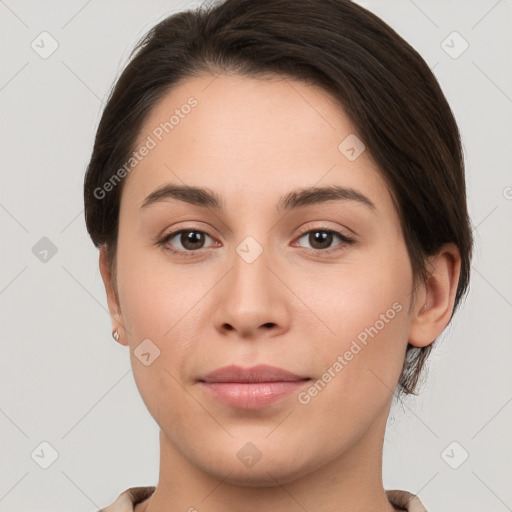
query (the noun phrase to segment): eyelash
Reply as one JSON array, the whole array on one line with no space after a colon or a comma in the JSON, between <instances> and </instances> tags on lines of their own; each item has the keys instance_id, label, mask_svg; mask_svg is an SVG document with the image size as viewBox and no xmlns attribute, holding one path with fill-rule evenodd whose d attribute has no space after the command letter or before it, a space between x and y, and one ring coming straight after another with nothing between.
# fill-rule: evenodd
<instances>
[{"instance_id":1,"label":"eyelash","mask_svg":"<svg viewBox=\"0 0 512 512\"><path fill-rule=\"evenodd\" d=\"M215 238L206 231L192 227L180 229L167 234L157 241L157 245L162 247L166 250L181 257L186 258L197 256L197 253L205 248L185 251L175 249L168 245L168 242L176 236L184 232L193 232L205 234L211 238ZM319 227L319 228L310 229L303 232L298 236L297 240L313 232L322 232L334 234L340 239L340 243L329 249L314 249L304 248L315 253L329 254L341 251L344 249L343 245L352 245L356 243L354 239L330 228Z\"/></svg>"}]
</instances>

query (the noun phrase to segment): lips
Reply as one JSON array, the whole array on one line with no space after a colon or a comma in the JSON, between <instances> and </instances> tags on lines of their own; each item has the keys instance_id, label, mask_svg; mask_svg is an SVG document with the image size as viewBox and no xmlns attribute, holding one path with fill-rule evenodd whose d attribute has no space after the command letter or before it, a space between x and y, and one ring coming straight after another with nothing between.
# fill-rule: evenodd
<instances>
[{"instance_id":1,"label":"lips","mask_svg":"<svg viewBox=\"0 0 512 512\"><path fill-rule=\"evenodd\" d=\"M298 391L310 382L310 378L297 375L281 368L265 365L260 365L249 368L244 368L232 365L216 369L203 377L197 382L209 397L235 408L244 409L261 409L269 406L293 393Z\"/></svg>"},{"instance_id":2,"label":"lips","mask_svg":"<svg viewBox=\"0 0 512 512\"><path fill-rule=\"evenodd\" d=\"M308 377L302 377L278 367L266 365L260 365L249 368L244 368L233 365L216 369L199 380L203 382L234 383L251 383L274 382L288 382L299 381L308 379Z\"/></svg>"}]
</instances>

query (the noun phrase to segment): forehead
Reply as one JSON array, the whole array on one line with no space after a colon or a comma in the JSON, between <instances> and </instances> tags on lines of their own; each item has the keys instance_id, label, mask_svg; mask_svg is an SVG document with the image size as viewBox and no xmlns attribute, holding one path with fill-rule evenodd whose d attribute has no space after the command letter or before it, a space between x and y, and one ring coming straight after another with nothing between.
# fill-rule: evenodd
<instances>
[{"instance_id":1,"label":"forehead","mask_svg":"<svg viewBox=\"0 0 512 512\"><path fill-rule=\"evenodd\" d=\"M219 190L226 196L235 195L244 201L254 197L269 197L274 189L279 196L297 186L329 185L337 183L354 188L364 188L369 195L378 196L387 190L367 151L363 151L357 159L351 161L343 152L343 141L358 141L356 130L342 108L331 95L319 87L280 77L254 78L236 75L205 75L182 81L170 91L151 110L139 133L136 149L145 145L150 148L129 174L123 195L140 205L144 198L162 183L169 182L180 184L205 186L213 190Z\"/></svg>"}]
</instances>

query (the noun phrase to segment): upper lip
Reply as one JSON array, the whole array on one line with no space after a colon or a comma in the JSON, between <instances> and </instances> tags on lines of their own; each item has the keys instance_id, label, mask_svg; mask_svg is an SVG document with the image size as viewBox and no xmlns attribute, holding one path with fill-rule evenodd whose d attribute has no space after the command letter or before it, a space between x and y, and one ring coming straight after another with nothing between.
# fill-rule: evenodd
<instances>
[{"instance_id":1,"label":"upper lip","mask_svg":"<svg viewBox=\"0 0 512 512\"><path fill-rule=\"evenodd\" d=\"M225 366L217 369L200 378L199 381L204 382L220 382L241 383L274 382L285 382L305 380L309 377L300 376L281 368L262 364L253 367L245 368L234 365Z\"/></svg>"}]
</instances>

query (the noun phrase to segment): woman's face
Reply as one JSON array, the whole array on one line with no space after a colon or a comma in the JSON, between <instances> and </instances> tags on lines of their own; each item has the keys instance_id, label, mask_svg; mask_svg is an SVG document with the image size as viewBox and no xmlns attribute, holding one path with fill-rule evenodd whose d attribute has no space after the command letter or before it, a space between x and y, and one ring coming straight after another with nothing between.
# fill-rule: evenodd
<instances>
[{"instance_id":1,"label":"woman's face","mask_svg":"<svg viewBox=\"0 0 512 512\"><path fill-rule=\"evenodd\" d=\"M394 388L400 375L411 326L412 272L398 217L384 181L358 140L354 128L340 107L322 89L293 81L205 75L183 82L156 105L146 121L139 137L140 161L128 174L122 193L117 258L117 277L122 341L129 345L135 379L143 400L162 431L163 450L175 460L183 459L209 474L245 485L275 485L274 478L283 484L319 468L344 462L345 466L382 448L382 437ZM205 193L179 192L150 195L168 185L203 188L218 200L218 206ZM227 366L236 366L240 372L221 372L221 377L209 373ZM257 365L270 365L274 370L254 369ZM182 229L185 233L166 236Z\"/></svg>"}]
</instances>

